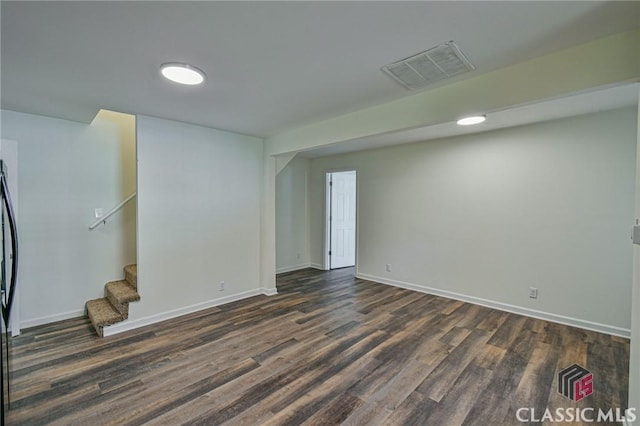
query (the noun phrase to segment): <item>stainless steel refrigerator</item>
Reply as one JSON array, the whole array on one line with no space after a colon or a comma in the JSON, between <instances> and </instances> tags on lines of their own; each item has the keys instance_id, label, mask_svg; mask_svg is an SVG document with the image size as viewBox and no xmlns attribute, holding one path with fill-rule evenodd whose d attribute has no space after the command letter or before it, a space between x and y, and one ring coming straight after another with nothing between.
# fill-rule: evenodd
<instances>
[{"instance_id":1,"label":"stainless steel refrigerator","mask_svg":"<svg viewBox=\"0 0 640 426\"><path fill-rule=\"evenodd\" d=\"M0 217L1 257L0 280L1 330L0 336L2 355L1 354L2 398L0 424L4 426L10 403L10 343L8 329L16 288L18 253L18 246L16 220L11 202L7 178L8 171L4 161L0 159L0 180L1 208Z\"/></svg>"}]
</instances>

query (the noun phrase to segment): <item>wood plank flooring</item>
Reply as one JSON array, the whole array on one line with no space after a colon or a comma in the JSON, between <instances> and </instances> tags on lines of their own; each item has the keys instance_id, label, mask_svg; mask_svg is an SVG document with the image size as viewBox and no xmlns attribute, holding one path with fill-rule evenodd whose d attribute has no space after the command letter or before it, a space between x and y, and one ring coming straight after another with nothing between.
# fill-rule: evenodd
<instances>
[{"instance_id":1,"label":"wood plank flooring","mask_svg":"<svg viewBox=\"0 0 640 426\"><path fill-rule=\"evenodd\" d=\"M278 296L258 296L107 338L97 338L87 319L76 319L30 329L12 340L13 401L8 419L10 425L219 425L503 425L518 424L515 413L519 407L533 407L541 417L546 407L626 408L628 379L629 344L627 340L443 298L355 279L351 268L327 272L308 269L278 276ZM576 403L557 393L557 372L577 362L594 374L594 393Z\"/></svg>"}]
</instances>

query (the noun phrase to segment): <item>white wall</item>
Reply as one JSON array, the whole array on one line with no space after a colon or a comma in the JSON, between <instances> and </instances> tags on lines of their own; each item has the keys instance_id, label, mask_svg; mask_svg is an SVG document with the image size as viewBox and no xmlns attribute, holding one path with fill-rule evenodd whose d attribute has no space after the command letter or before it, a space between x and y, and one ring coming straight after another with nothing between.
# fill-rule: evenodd
<instances>
[{"instance_id":1,"label":"white wall","mask_svg":"<svg viewBox=\"0 0 640 426\"><path fill-rule=\"evenodd\" d=\"M624 109L580 117L467 136L311 160L310 225L311 263L323 263L324 170L339 168L356 168L358 172L358 272L361 276L397 285L454 295L477 301L484 300L520 311L552 318L615 333L627 334L630 327L632 258L629 240L629 225L633 218L636 129L636 109ZM539 288L539 299L528 298L529 285ZM386 263L391 264L391 272L384 271Z\"/></svg>"},{"instance_id":2,"label":"white wall","mask_svg":"<svg viewBox=\"0 0 640 426\"><path fill-rule=\"evenodd\" d=\"M141 301L130 305L130 321L121 328L137 326L217 304L222 301L259 293L261 196L262 178L262 139L171 121L142 116L138 116L137 123L138 170L138 283ZM219 281L225 281L225 291L220 291Z\"/></svg>"},{"instance_id":3,"label":"white wall","mask_svg":"<svg viewBox=\"0 0 640 426\"><path fill-rule=\"evenodd\" d=\"M305 158L295 158L276 176L276 271L279 273L309 267L308 240L308 225L307 192L309 164L309 160Z\"/></svg>"},{"instance_id":4,"label":"white wall","mask_svg":"<svg viewBox=\"0 0 640 426\"><path fill-rule=\"evenodd\" d=\"M83 315L85 301L102 296L105 282L122 278L124 265L135 262L135 205L129 206L105 225L91 232L87 228L94 220L94 208L101 207L107 210L122 200L124 189L136 186L128 177L134 174L124 169L122 158L131 156L135 149L135 137L123 137L123 133L132 132L134 125L134 116L115 122L112 117L96 120L92 125L2 110L2 137L18 141L19 185L20 209L18 221L20 252L19 271L21 326L25 327ZM135 160L129 158L126 164L133 164Z\"/></svg>"}]
</instances>

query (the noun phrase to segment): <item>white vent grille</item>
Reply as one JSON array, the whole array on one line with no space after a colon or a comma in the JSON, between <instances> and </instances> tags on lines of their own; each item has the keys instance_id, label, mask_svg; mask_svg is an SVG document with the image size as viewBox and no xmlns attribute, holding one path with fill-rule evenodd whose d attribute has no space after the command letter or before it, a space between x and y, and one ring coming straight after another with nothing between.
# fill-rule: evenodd
<instances>
[{"instance_id":1,"label":"white vent grille","mask_svg":"<svg viewBox=\"0 0 640 426\"><path fill-rule=\"evenodd\" d=\"M454 42L450 41L437 46L426 51L397 62L382 67L382 70L405 87L411 89L421 88L430 84L474 70L475 68L465 56Z\"/></svg>"}]
</instances>

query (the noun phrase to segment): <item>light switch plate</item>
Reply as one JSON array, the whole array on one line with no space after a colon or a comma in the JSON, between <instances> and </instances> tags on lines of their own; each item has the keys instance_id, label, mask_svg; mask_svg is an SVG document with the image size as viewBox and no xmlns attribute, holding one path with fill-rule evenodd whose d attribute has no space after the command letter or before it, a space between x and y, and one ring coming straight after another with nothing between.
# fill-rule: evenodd
<instances>
[{"instance_id":1,"label":"light switch plate","mask_svg":"<svg viewBox=\"0 0 640 426\"><path fill-rule=\"evenodd\" d=\"M633 228L632 238L633 244L639 244L640 246L640 225L634 225Z\"/></svg>"}]
</instances>

